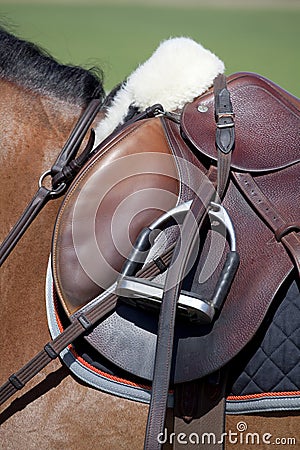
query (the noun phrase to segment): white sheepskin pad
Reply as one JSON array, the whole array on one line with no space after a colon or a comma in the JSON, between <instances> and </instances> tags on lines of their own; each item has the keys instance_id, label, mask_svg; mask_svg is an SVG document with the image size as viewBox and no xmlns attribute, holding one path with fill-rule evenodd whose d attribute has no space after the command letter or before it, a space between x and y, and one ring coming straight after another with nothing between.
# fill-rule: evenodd
<instances>
[{"instance_id":1,"label":"white sheepskin pad","mask_svg":"<svg viewBox=\"0 0 300 450\"><path fill-rule=\"evenodd\" d=\"M105 117L96 130L96 144L98 144L114 130L119 124L123 123L130 105L137 107L140 111L159 102L168 111L173 111L184 106L184 105L203 93L212 86L214 78L220 73L224 73L224 63L213 53L191 39L186 37L170 38L162 42L150 58L136 69L128 78L117 93Z\"/></svg>"}]
</instances>

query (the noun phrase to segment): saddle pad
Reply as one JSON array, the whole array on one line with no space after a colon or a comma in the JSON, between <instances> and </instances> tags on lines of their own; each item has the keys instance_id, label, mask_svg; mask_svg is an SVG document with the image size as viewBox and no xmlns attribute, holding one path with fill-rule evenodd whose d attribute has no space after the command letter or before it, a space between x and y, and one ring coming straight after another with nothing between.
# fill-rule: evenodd
<instances>
[{"instance_id":1,"label":"saddle pad","mask_svg":"<svg viewBox=\"0 0 300 450\"><path fill-rule=\"evenodd\" d=\"M276 299L263 323L255 337L236 359L232 361L230 374L231 378L231 392L227 401L228 410L233 413L240 413L281 410L300 410L300 331L299 327L300 315L300 297L299 282L288 280Z\"/></svg>"},{"instance_id":2,"label":"saddle pad","mask_svg":"<svg viewBox=\"0 0 300 450\"><path fill-rule=\"evenodd\" d=\"M246 347L238 358L232 361L230 375L232 387L226 403L226 412L232 414L272 411L287 411L300 409L300 392L298 368L298 363L300 355L300 345L298 327L300 312L299 303L300 293L295 280L285 293L282 302L273 306L264 323L250 345ZM63 361L77 378L99 390L128 399L149 404L151 396L151 386L142 383L125 374L116 367L112 367L98 352L93 352L83 341L82 345L68 348L60 355ZM46 301L48 322L51 335L53 339L59 335L63 329L53 283L50 260L49 260L46 288ZM173 407L173 394L169 392L168 407Z\"/></svg>"},{"instance_id":3,"label":"saddle pad","mask_svg":"<svg viewBox=\"0 0 300 450\"><path fill-rule=\"evenodd\" d=\"M300 297L299 284L294 280L288 283L288 290L284 289L281 295L277 296L277 304L272 306L262 326L256 336L243 352L234 364L234 372L241 372L232 385L231 395L244 395L258 394L264 392L274 392L300 391L300 331L299 327L300 313Z\"/></svg>"}]
</instances>

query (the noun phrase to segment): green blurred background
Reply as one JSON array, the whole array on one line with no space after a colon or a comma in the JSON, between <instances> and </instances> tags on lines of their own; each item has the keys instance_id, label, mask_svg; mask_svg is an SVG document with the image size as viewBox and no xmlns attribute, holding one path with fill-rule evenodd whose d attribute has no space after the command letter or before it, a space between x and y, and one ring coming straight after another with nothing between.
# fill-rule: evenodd
<instances>
[{"instance_id":1,"label":"green blurred background","mask_svg":"<svg viewBox=\"0 0 300 450\"><path fill-rule=\"evenodd\" d=\"M63 63L78 64L85 67L100 66L105 73L105 88L108 90L121 81L141 63L150 56L162 40L177 36L189 36L215 53L225 62L227 74L238 71L248 71L257 72L271 79L295 95L300 96L299 76L300 72L299 46L300 40L300 0L184 0L157 0L141 1L111 0L106 2L101 0L53 1L42 0L31 3L20 0L8 0L6 4L0 0L0 20L2 24L17 35L40 45Z\"/></svg>"}]
</instances>

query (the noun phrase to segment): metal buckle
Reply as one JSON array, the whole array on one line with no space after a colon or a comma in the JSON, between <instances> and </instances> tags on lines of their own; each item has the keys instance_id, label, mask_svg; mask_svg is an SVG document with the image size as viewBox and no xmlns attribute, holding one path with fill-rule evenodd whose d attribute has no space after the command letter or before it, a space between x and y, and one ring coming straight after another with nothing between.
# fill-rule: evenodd
<instances>
[{"instance_id":1,"label":"metal buckle","mask_svg":"<svg viewBox=\"0 0 300 450\"><path fill-rule=\"evenodd\" d=\"M62 182L62 183L58 185L55 189L48 189L50 196L54 197L53 198L57 196L58 198L64 192L67 186L66 183ZM40 188L45 185L43 185L44 181L48 176L52 178L51 170L46 170L41 176L38 183L39 188Z\"/></svg>"},{"instance_id":2,"label":"metal buckle","mask_svg":"<svg viewBox=\"0 0 300 450\"><path fill-rule=\"evenodd\" d=\"M216 125L217 128L221 129L234 127L234 120L235 114L232 112L228 112L226 113L217 113L216 116L217 120ZM230 119L230 122L221 122L221 123L219 122L223 120L221 119Z\"/></svg>"}]
</instances>

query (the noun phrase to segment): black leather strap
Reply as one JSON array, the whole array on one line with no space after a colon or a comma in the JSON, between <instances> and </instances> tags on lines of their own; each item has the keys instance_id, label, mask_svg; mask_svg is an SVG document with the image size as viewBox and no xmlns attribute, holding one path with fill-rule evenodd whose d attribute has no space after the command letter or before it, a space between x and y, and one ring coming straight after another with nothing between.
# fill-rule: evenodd
<instances>
[{"instance_id":1,"label":"black leather strap","mask_svg":"<svg viewBox=\"0 0 300 450\"><path fill-rule=\"evenodd\" d=\"M231 158L232 151L234 147L235 138L234 123L234 115L229 92L227 88L226 78L223 74L219 74L214 81L215 112L216 127L216 147L218 151L218 174L217 191L219 198L223 197L227 184L230 172Z\"/></svg>"},{"instance_id":2,"label":"black leather strap","mask_svg":"<svg viewBox=\"0 0 300 450\"><path fill-rule=\"evenodd\" d=\"M58 157L51 169L51 174L53 178L53 187L56 188L62 182L60 179L59 174L62 173L66 166L74 159L85 136L94 119L99 111L102 104L102 101L99 99L93 99L88 105L79 119L76 124Z\"/></svg>"}]
</instances>

